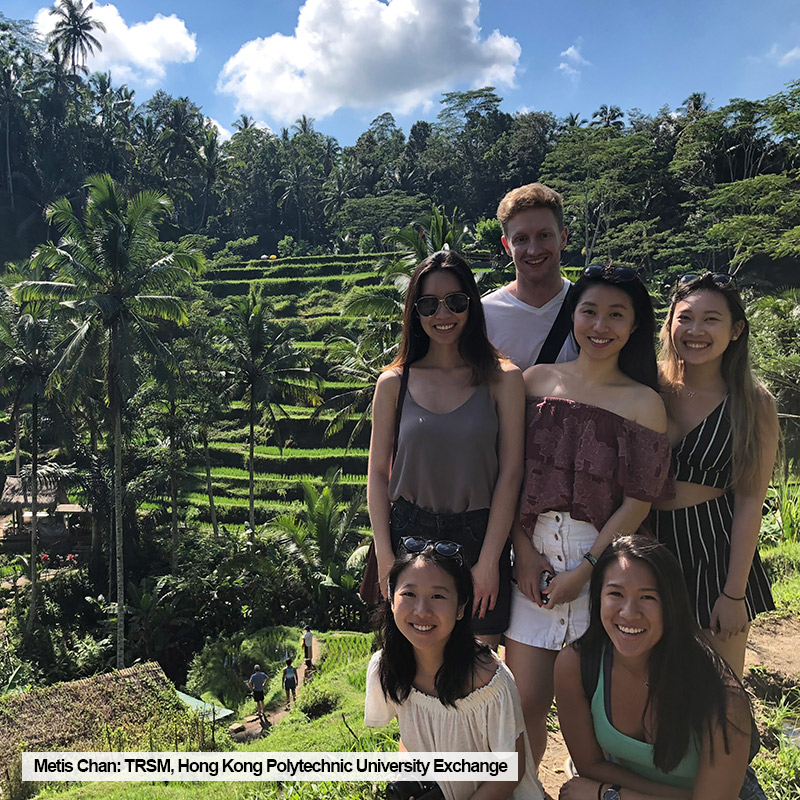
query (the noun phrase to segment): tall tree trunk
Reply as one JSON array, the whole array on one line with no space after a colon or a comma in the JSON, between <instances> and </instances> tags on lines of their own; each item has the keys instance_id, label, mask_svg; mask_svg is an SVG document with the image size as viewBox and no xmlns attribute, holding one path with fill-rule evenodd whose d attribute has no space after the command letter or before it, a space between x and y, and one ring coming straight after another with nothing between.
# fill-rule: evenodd
<instances>
[{"instance_id":1,"label":"tall tree trunk","mask_svg":"<svg viewBox=\"0 0 800 800\"><path fill-rule=\"evenodd\" d=\"M10 99L9 103L6 107L5 117L6 139L6 159L7 181L7 187L10 199L10 207L12 214L15 212L15 202L13 186L13 181L11 169L10 150Z\"/></svg>"},{"instance_id":2,"label":"tall tree trunk","mask_svg":"<svg viewBox=\"0 0 800 800\"><path fill-rule=\"evenodd\" d=\"M207 489L209 504L210 517L215 537L219 535L219 530L214 498L213 485L211 477L210 454L209 449L207 432L204 430L202 434L202 438Z\"/></svg>"},{"instance_id":3,"label":"tall tree trunk","mask_svg":"<svg viewBox=\"0 0 800 800\"><path fill-rule=\"evenodd\" d=\"M30 635L33 631L37 614L38 596L37 569L38 547L38 520L37 516L38 510L38 397L33 396L31 417L32 423L31 440L31 507L32 511L31 524L31 549L30 572L31 587L30 592L30 602L26 625L26 635Z\"/></svg>"},{"instance_id":4,"label":"tall tree trunk","mask_svg":"<svg viewBox=\"0 0 800 800\"><path fill-rule=\"evenodd\" d=\"M169 478L171 507L171 537L172 541L171 572L177 575L179 539L178 518L178 484L176 472L177 468L177 438L176 434L177 420L176 402L173 397L170 401L170 472Z\"/></svg>"},{"instance_id":5,"label":"tall tree trunk","mask_svg":"<svg viewBox=\"0 0 800 800\"><path fill-rule=\"evenodd\" d=\"M99 565L101 556L102 544L99 521L98 517L99 511L99 506L92 498L91 517L91 549L92 557ZM98 440L97 429L91 404L88 410L88 418L90 441L90 452L93 458L97 461L98 453Z\"/></svg>"},{"instance_id":6,"label":"tall tree trunk","mask_svg":"<svg viewBox=\"0 0 800 800\"><path fill-rule=\"evenodd\" d=\"M125 604L123 522L122 460L122 436L121 411L119 397L113 399L114 439L114 494L115 542L117 617L116 638L117 669L123 669L125 665Z\"/></svg>"},{"instance_id":7,"label":"tall tree trunk","mask_svg":"<svg viewBox=\"0 0 800 800\"><path fill-rule=\"evenodd\" d=\"M249 425L249 514L250 534L251 540L254 539L254 529L255 525L254 516L254 441L255 419L255 402L252 396L250 402Z\"/></svg>"},{"instance_id":8,"label":"tall tree trunk","mask_svg":"<svg viewBox=\"0 0 800 800\"><path fill-rule=\"evenodd\" d=\"M20 409L17 403L15 403L13 412L14 416L15 434L15 464L16 476L20 478L21 468L21 430ZM15 511L17 533L22 533L24 523L23 516L23 507L18 507Z\"/></svg>"}]
</instances>

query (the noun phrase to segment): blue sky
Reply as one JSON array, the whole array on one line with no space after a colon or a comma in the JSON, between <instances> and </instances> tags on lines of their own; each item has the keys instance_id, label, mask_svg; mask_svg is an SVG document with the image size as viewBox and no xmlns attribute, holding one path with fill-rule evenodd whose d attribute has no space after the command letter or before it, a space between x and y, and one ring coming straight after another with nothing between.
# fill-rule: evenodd
<instances>
[{"instance_id":1,"label":"blue sky","mask_svg":"<svg viewBox=\"0 0 800 800\"><path fill-rule=\"evenodd\" d=\"M160 87L174 96L187 95L228 133L239 113L249 114L276 131L304 113L316 119L316 128L349 146L379 113L390 110L406 132L416 119L436 119L442 92L495 84L506 111L549 110L561 117L574 111L588 118L603 103L655 113L663 104L675 109L693 91L705 92L716 108L735 96L761 100L800 76L800 4L795 0L441 0L153 0L116 0L112 3L95 2L93 14L104 21L109 31L98 34L105 49L88 62L89 69L110 69L115 83L128 82L141 103ZM9 18L38 20L44 30L49 21L48 5L34 0L4 0L2 11Z\"/></svg>"}]
</instances>

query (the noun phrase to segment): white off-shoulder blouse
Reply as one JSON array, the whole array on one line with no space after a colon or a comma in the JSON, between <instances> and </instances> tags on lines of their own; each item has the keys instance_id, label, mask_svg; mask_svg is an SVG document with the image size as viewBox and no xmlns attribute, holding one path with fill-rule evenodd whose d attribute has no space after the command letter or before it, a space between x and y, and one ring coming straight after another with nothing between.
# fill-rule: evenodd
<instances>
[{"instance_id":1,"label":"white off-shoulder blouse","mask_svg":"<svg viewBox=\"0 0 800 800\"><path fill-rule=\"evenodd\" d=\"M397 717L404 747L411 752L514 752L519 735L524 734L525 758L525 774L510 797L514 800L543 800L544 796L530 750L518 691L512 673L502 662L497 661L497 670L489 683L457 701L456 706L446 706L438 699L412 688L405 702L397 704L384 695L379 679L379 666L382 650L373 655L368 667L366 684L365 725L372 727L383 727ZM480 782L441 782L440 786L447 800L466 800L479 788Z\"/></svg>"}]
</instances>

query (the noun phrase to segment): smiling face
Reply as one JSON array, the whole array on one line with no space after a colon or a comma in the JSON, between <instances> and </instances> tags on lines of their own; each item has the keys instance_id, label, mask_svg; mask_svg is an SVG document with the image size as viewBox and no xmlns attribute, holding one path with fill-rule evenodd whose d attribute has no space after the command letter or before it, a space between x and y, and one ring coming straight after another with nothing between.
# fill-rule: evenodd
<instances>
[{"instance_id":1,"label":"smiling face","mask_svg":"<svg viewBox=\"0 0 800 800\"><path fill-rule=\"evenodd\" d=\"M744 325L742 321L734 323L728 304L721 292L702 289L690 294L676 303L670 326L670 335L673 347L679 358L688 364L699 365L721 360L730 343L741 335Z\"/></svg>"},{"instance_id":2,"label":"smiling face","mask_svg":"<svg viewBox=\"0 0 800 800\"><path fill-rule=\"evenodd\" d=\"M595 285L589 286L580 297L573 315L573 332L580 351L593 358L606 358L618 355L629 339L636 326L636 320L632 300L626 292L609 284L598 281Z\"/></svg>"},{"instance_id":3,"label":"smiling face","mask_svg":"<svg viewBox=\"0 0 800 800\"><path fill-rule=\"evenodd\" d=\"M459 603L457 588L453 577L433 561L423 558L414 558L398 576L391 600L391 607L395 622L400 631L415 649L444 649L457 621L464 616L464 605Z\"/></svg>"},{"instance_id":4,"label":"smiling face","mask_svg":"<svg viewBox=\"0 0 800 800\"><path fill-rule=\"evenodd\" d=\"M663 633L663 622L662 603L655 576L651 568L641 560L621 557L606 568L600 596L600 619L605 630L617 652L624 657L647 657L654 646L661 640Z\"/></svg>"},{"instance_id":5,"label":"smiling face","mask_svg":"<svg viewBox=\"0 0 800 800\"><path fill-rule=\"evenodd\" d=\"M502 241L507 254L513 259L518 283L533 287L558 283L560 279L560 254L567 241L567 228L560 228L552 209L545 207L537 207L523 210L514 215L506 224Z\"/></svg>"},{"instance_id":6,"label":"smiling face","mask_svg":"<svg viewBox=\"0 0 800 800\"><path fill-rule=\"evenodd\" d=\"M427 317L419 315L420 324L423 330L432 342L447 344L458 341L467 323L470 308L461 313L452 312L442 301L433 315ZM446 269L431 272L421 281L419 297L426 296L433 296L440 300L452 293L465 292L453 270Z\"/></svg>"}]
</instances>

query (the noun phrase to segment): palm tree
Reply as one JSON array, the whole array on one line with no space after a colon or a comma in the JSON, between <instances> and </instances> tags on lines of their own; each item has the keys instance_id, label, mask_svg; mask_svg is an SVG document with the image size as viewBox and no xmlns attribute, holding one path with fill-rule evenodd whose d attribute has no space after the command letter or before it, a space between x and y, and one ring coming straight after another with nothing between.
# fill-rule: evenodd
<instances>
[{"instance_id":1,"label":"palm tree","mask_svg":"<svg viewBox=\"0 0 800 800\"><path fill-rule=\"evenodd\" d=\"M270 426L280 439L276 414L281 411L280 402L288 398L318 403L319 378L306 367L304 355L294 346L294 340L301 332L297 326L278 324L271 318L271 310L263 298L260 290L252 289L246 297L234 298L223 314L219 341L222 355L227 368L223 370L227 386L227 395L232 399L244 399L247 405L249 466L249 521L251 532L255 526L254 501L254 462L255 430L260 410L264 423Z\"/></svg>"},{"instance_id":2,"label":"palm tree","mask_svg":"<svg viewBox=\"0 0 800 800\"><path fill-rule=\"evenodd\" d=\"M345 564L362 539L355 523L364 501L364 491L355 492L348 504L342 501L341 480L342 472L333 468L325 476L321 492L309 478L299 482L304 494L304 507L299 518L283 514L267 526L267 531L275 537L278 552L285 553L287 558L298 570L306 590L312 594L314 601L312 612L316 626L326 629L331 625L332 595L339 594L341 599L346 601L348 593L354 595L355 579L347 570Z\"/></svg>"},{"instance_id":3,"label":"palm tree","mask_svg":"<svg viewBox=\"0 0 800 800\"><path fill-rule=\"evenodd\" d=\"M202 266L202 257L190 252L176 252L153 260L160 222L171 210L171 201L162 194L145 192L131 198L106 174L89 178L87 204L82 220L65 198L47 207L46 218L64 234L59 243L40 246L32 261L59 270L60 281L25 281L17 287L19 299L46 298L58 300L62 309L74 318L77 324L61 344L61 355L54 374L54 386L78 372L91 372L85 365L102 360L113 447L114 513L116 556L117 638L117 668L125 666L125 592L123 516L122 419L128 401L137 387L141 357L146 355L158 362L171 362L171 353L159 337L153 322L159 320L183 324L187 318L182 300L170 293L178 286L188 284Z\"/></svg>"},{"instance_id":4,"label":"palm tree","mask_svg":"<svg viewBox=\"0 0 800 800\"><path fill-rule=\"evenodd\" d=\"M608 128L612 128L618 131L624 128L623 113L620 107L615 105L609 106L603 103L599 109L592 114L592 118L591 127Z\"/></svg>"},{"instance_id":5,"label":"palm tree","mask_svg":"<svg viewBox=\"0 0 800 800\"><path fill-rule=\"evenodd\" d=\"M348 440L348 448L352 446L355 440L371 419L372 401L375 384L382 370L395 356L400 325L369 319L364 333L355 339L347 336L331 338L327 343L331 378L351 384L359 384L356 388L346 390L327 399L312 415L311 420L321 419L324 412L332 410L334 413L324 432L326 439L341 431L345 425L354 415L358 415Z\"/></svg>"},{"instance_id":6,"label":"palm tree","mask_svg":"<svg viewBox=\"0 0 800 800\"><path fill-rule=\"evenodd\" d=\"M30 480L31 514L30 603L26 626L26 634L31 635L37 614L38 598L37 570L38 560L38 543L39 435L41 403L44 399L49 377L54 365L53 333L54 327L48 319L24 312L8 303L0 316L0 373L3 377L3 392L12 395L15 418L19 419L22 408L26 405L30 405L30 437L31 457Z\"/></svg>"},{"instance_id":7,"label":"palm tree","mask_svg":"<svg viewBox=\"0 0 800 800\"><path fill-rule=\"evenodd\" d=\"M297 212L297 231L298 239L302 239L302 221L304 214L308 215L306 209L311 200L311 196L316 186L316 182L307 164L302 160L281 169L280 177L275 183L274 188L280 188L284 190L278 201L278 207L293 205Z\"/></svg>"},{"instance_id":8,"label":"palm tree","mask_svg":"<svg viewBox=\"0 0 800 800\"><path fill-rule=\"evenodd\" d=\"M227 157L222 149L218 131L215 127L211 126L203 130L201 137L201 143L195 161L196 166L200 168L203 178L203 203L199 221L196 232L200 231L206 222L208 201L212 188L223 171Z\"/></svg>"},{"instance_id":9,"label":"palm tree","mask_svg":"<svg viewBox=\"0 0 800 800\"><path fill-rule=\"evenodd\" d=\"M588 123L587 119L581 117L580 113L569 113L563 120L562 125L563 129L568 129L582 127Z\"/></svg>"},{"instance_id":10,"label":"palm tree","mask_svg":"<svg viewBox=\"0 0 800 800\"><path fill-rule=\"evenodd\" d=\"M104 24L92 18L89 13L93 7L92 1L85 8L82 0L61 0L50 10L50 14L58 18L54 28L49 37L49 41L60 53L63 61L70 61L73 75L78 71L78 57L80 57L80 69L85 71L85 62L88 55L94 53L95 49L102 50L102 45L92 32L95 30L106 31Z\"/></svg>"},{"instance_id":11,"label":"palm tree","mask_svg":"<svg viewBox=\"0 0 800 800\"><path fill-rule=\"evenodd\" d=\"M233 126L237 132L256 127L256 121L252 116L242 113L233 124Z\"/></svg>"}]
</instances>

